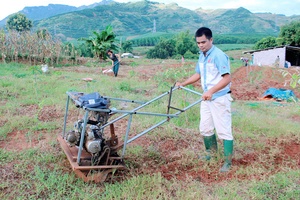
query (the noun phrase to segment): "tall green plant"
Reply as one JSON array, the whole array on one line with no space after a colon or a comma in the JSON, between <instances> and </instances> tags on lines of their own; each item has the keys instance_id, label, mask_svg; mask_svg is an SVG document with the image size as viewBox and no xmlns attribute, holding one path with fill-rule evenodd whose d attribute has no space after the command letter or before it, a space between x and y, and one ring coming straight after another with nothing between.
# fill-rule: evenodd
<instances>
[{"instance_id":1,"label":"tall green plant","mask_svg":"<svg viewBox=\"0 0 300 200\"><path fill-rule=\"evenodd\" d=\"M94 37L87 38L83 38L79 39L84 41L89 45L91 45L92 49L92 50L96 56L97 57L101 60L105 60L107 57L106 53L107 49L116 50L118 49L117 45L113 42L115 42L116 35L114 34L112 26L108 25L106 28L106 29L99 33L95 31L93 31Z\"/></svg>"},{"instance_id":2,"label":"tall green plant","mask_svg":"<svg viewBox=\"0 0 300 200\"><path fill-rule=\"evenodd\" d=\"M293 88L295 88L300 85L300 72L299 74L295 73L291 74L291 73L285 70L281 70L281 72L284 78L285 77L289 77L290 79L290 86Z\"/></svg>"}]
</instances>

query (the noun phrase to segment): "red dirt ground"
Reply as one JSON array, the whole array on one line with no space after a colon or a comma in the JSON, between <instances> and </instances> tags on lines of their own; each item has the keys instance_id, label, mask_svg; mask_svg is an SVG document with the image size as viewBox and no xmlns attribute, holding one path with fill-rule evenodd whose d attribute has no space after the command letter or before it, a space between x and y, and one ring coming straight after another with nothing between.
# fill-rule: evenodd
<instances>
[{"instance_id":1,"label":"red dirt ground","mask_svg":"<svg viewBox=\"0 0 300 200\"><path fill-rule=\"evenodd\" d=\"M119 172L114 175L116 180L120 180L131 175L162 173L160 174L167 179L175 179L186 181L197 180L207 184L233 179L243 180L248 179L260 179L266 175L270 175L282 171L285 165L295 169L300 169L300 143L289 138L274 139L265 141L264 147L261 152L238 152L241 156L237 158L233 158L233 163L232 170L226 174L219 173L219 169L222 164L222 159L216 163L210 164L200 160L187 164L183 160L191 158L182 158L182 150L190 148L195 151L195 159L197 159L197 154L204 151L203 143L194 139L198 132L193 132L175 127L184 136L185 140L177 140L162 138L155 142L146 137L142 137L137 140L133 141L131 145L138 145L143 146L146 150L150 146L154 146L159 154L159 160L146 155L141 158L126 158L130 164L134 163L134 167L131 167L130 172ZM266 90L271 87L291 89L288 85L287 79L283 78L278 69L263 67L242 67L232 74L232 95L235 100L250 100L258 101ZM26 140L25 132L21 130L14 130L8 137L5 143L0 143L0 148L4 148L12 151L18 151L37 146L48 148L46 144L48 133L35 132L36 135L44 135L42 139L30 141ZM30 106L24 106L18 109L18 114L22 115L31 116L38 114L38 119L43 122L63 119L64 111L55 109L55 107L44 107L41 111L36 104ZM136 72L140 79L146 80L150 79L157 73L159 73L157 66L147 66L142 68L135 68ZM238 173L239 168L251 167L259 166L264 169L262 174L242 174ZM129 72L132 68L129 66L123 65L117 78L123 78L128 76ZM263 162L258 157L261 155L272 155L272 158ZM125 129L127 121L123 121L120 126L116 127L116 131ZM282 146L279 152L273 153L271 148L280 145ZM81 72L88 69L78 67L75 71ZM295 122L300 122L299 116L294 117ZM295 93L299 99L300 93L298 89ZM179 67L182 65L172 65L171 67ZM6 122L0 120L0 126ZM296 69L291 68L288 70L292 72Z\"/></svg>"}]
</instances>

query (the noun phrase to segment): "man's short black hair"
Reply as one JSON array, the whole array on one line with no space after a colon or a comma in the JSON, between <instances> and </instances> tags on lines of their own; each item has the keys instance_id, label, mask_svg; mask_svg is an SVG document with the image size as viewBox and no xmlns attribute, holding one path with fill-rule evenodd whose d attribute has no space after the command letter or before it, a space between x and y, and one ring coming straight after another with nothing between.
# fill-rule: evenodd
<instances>
[{"instance_id":1,"label":"man's short black hair","mask_svg":"<svg viewBox=\"0 0 300 200\"><path fill-rule=\"evenodd\" d=\"M207 39L211 39L212 37L212 32L209 28L205 27L202 27L198 29L195 34L195 39L196 37L200 37L204 35L205 35Z\"/></svg>"}]
</instances>

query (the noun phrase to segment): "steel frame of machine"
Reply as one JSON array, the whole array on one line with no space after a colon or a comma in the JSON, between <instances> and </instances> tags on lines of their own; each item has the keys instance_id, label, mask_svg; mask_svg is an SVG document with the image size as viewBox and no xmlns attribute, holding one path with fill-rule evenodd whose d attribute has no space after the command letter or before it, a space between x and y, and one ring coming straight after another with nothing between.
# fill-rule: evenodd
<instances>
[{"instance_id":1,"label":"steel frame of machine","mask_svg":"<svg viewBox=\"0 0 300 200\"><path fill-rule=\"evenodd\" d=\"M57 139L59 142L70 163L75 174L86 182L90 181L99 182L104 182L108 174L116 170L123 169L127 169L123 161L126 151L127 144L139 138L145 134L175 117L201 102L201 98L181 109L171 106L172 93L176 90L180 89L201 96L203 95L200 93L185 87L177 87L173 86L170 90L158 96L147 102L146 102L103 96L102 97L111 101L120 101L140 104L141 105L131 110L106 109L92 108L83 106L78 108L84 110L83 125L80 137L79 146L75 146L71 147L66 141L66 130L70 101L74 102L77 107L81 104L78 100L78 96L85 94L81 92L66 92L67 96L65 116L64 117L64 122L62 134L58 135ZM100 126L100 130L109 127L110 129L110 137L107 141L109 147L104 151L108 151L106 160L105 160L104 164L91 166L87 161L91 159L91 154L85 150L84 145L86 134L86 127L89 123L89 112L96 112L105 113L110 115L119 114L122 115ZM130 138L129 136L133 115L146 115L163 117L164 119L141 132ZM139 110L164 97L169 95L167 109L167 113L138 112ZM114 123L126 117L130 117L128 119L124 140L120 145L115 132ZM122 153L120 157L115 153L122 149ZM176 113L170 114L171 109L175 110ZM96 173L90 173L92 172L98 172Z\"/></svg>"}]
</instances>

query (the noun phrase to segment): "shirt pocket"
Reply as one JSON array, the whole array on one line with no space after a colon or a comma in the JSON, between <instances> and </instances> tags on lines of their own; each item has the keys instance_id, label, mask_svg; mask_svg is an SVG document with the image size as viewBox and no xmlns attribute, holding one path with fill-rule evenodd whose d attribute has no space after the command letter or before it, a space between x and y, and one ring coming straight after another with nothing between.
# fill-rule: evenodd
<instances>
[{"instance_id":1,"label":"shirt pocket","mask_svg":"<svg viewBox=\"0 0 300 200\"><path fill-rule=\"evenodd\" d=\"M209 81L210 81L216 78L218 74L218 69L216 68L214 63L207 63L206 66L207 71L207 75L206 75Z\"/></svg>"},{"instance_id":2,"label":"shirt pocket","mask_svg":"<svg viewBox=\"0 0 300 200\"><path fill-rule=\"evenodd\" d=\"M216 68L214 63L207 63L206 66L209 73L214 73L218 72L217 68Z\"/></svg>"}]
</instances>

